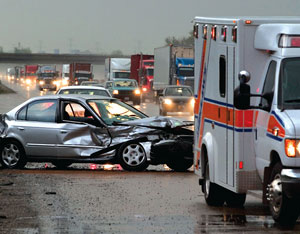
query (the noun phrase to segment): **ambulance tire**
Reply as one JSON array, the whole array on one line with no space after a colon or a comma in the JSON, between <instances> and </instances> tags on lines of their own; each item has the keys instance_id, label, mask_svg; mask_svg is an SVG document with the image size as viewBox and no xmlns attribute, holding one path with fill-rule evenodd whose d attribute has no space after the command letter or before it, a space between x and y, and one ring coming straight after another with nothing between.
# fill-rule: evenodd
<instances>
[{"instance_id":1,"label":"ambulance tire","mask_svg":"<svg viewBox=\"0 0 300 234\"><path fill-rule=\"evenodd\" d=\"M281 180L281 174L282 166L280 162L279 162L274 165L274 166L271 173L269 187L270 185L270 189L269 193L272 193L271 196L276 199L269 201L269 206L273 219L282 226L293 226L297 220L298 217L300 212L300 207L299 200L297 199L288 198L285 194L285 192L279 189L282 189Z\"/></svg>"},{"instance_id":2,"label":"ambulance tire","mask_svg":"<svg viewBox=\"0 0 300 234\"><path fill-rule=\"evenodd\" d=\"M225 200L228 207L243 207L246 200L246 194L238 194L228 190L226 194L226 196Z\"/></svg>"},{"instance_id":3,"label":"ambulance tire","mask_svg":"<svg viewBox=\"0 0 300 234\"><path fill-rule=\"evenodd\" d=\"M224 189L218 185L214 183L210 182L209 173L209 166L208 162L206 162L204 176L204 181L202 185L203 186L202 190L204 191L205 202L206 200L207 205L212 206L221 206L223 205L225 200L224 193Z\"/></svg>"}]
</instances>

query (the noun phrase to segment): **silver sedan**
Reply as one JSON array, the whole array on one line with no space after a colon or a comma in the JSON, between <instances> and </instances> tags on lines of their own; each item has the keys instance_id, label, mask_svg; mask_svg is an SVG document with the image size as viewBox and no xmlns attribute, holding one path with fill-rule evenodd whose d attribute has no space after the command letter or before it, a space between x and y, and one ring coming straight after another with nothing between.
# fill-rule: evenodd
<instances>
[{"instance_id":1,"label":"silver sedan","mask_svg":"<svg viewBox=\"0 0 300 234\"><path fill-rule=\"evenodd\" d=\"M60 95L49 95L30 99L2 116L0 120L0 163L7 168L23 168L28 161L39 162L51 162L56 166L62 168L66 167L73 163L89 162L102 164L107 162L118 163L126 170L141 171L146 169L152 158L161 163L154 154L150 155L154 144L166 140L165 136L175 139L174 135L179 134L178 127L186 125L180 121L164 117L149 117L127 104L113 98L96 96ZM189 132L192 140L193 132ZM176 133L172 135L172 128ZM182 132L186 135L186 129ZM164 147L161 143L158 147ZM154 148L154 152L160 152Z\"/></svg>"}]
</instances>

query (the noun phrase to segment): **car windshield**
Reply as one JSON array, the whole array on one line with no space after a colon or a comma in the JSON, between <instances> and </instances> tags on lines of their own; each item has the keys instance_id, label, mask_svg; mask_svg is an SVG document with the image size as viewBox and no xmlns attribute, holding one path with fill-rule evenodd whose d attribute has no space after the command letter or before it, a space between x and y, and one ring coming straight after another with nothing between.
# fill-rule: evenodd
<instances>
[{"instance_id":1,"label":"car windshield","mask_svg":"<svg viewBox=\"0 0 300 234\"><path fill-rule=\"evenodd\" d=\"M114 84L115 87L137 87L137 83L133 80L129 81L131 80L121 80L119 81L115 81Z\"/></svg>"},{"instance_id":2,"label":"car windshield","mask_svg":"<svg viewBox=\"0 0 300 234\"><path fill-rule=\"evenodd\" d=\"M93 75L90 73L75 73L75 77L85 77L89 78Z\"/></svg>"},{"instance_id":3,"label":"car windshield","mask_svg":"<svg viewBox=\"0 0 300 234\"><path fill-rule=\"evenodd\" d=\"M55 77L55 73L41 73L40 72L39 77Z\"/></svg>"},{"instance_id":4,"label":"car windshield","mask_svg":"<svg viewBox=\"0 0 300 234\"><path fill-rule=\"evenodd\" d=\"M114 74L114 78L129 78L130 76L130 72L115 72Z\"/></svg>"},{"instance_id":5,"label":"car windshield","mask_svg":"<svg viewBox=\"0 0 300 234\"><path fill-rule=\"evenodd\" d=\"M59 94L78 94L87 95L85 94L90 95L98 95L103 96L110 97L109 93L105 90L89 89L64 89L59 92Z\"/></svg>"},{"instance_id":6,"label":"car windshield","mask_svg":"<svg viewBox=\"0 0 300 234\"><path fill-rule=\"evenodd\" d=\"M154 73L154 69L152 67L151 69L147 69L147 75L149 76L153 76Z\"/></svg>"},{"instance_id":7,"label":"car windshield","mask_svg":"<svg viewBox=\"0 0 300 234\"><path fill-rule=\"evenodd\" d=\"M130 106L120 101L116 100L102 100L96 99L94 100L88 100L88 103L91 107L102 119L107 125L111 125L114 123L119 123L132 120L141 119L147 117L147 116Z\"/></svg>"},{"instance_id":8,"label":"car windshield","mask_svg":"<svg viewBox=\"0 0 300 234\"><path fill-rule=\"evenodd\" d=\"M171 88L167 88L165 93L167 97L168 96L191 96L193 95L190 89L186 87L169 87Z\"/></svg>"},{"instance_id":9,"label":"car windshield","mask_svg":"<svg viewBox=\"0 0 300 234\"><path fill-rule=\"evenodd\" d=\"M299 77L300 71L300 58L291 58L289 59L284 59L282 63L280 75L281 85L281 94L282 100L281 100L284 106L284 108L300 108L300 75Z\"/></svg>"},{"instance_id":10,"label":"car windshield","mask_svg":"<svg viewBox=\"0 0 300 234\"><path fill-rule=\"evenodd\" d=\"M194 76L194 67L181 67L179 70L178 75L181 76L185 76L189 77L190 76Z\"/></svg>"}]
</instances>

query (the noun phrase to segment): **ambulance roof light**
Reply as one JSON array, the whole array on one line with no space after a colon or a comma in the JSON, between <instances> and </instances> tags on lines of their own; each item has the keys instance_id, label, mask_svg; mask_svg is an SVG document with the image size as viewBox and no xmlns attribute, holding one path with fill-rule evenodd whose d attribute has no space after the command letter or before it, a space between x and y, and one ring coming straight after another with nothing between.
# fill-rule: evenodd
<instances>
[{"instance_id":1,"label":"ambulance roof light","mask_svg":"<svg viewBox=\"0 0 300 234\"><path fill-rule=\"evenodd\" d=\"M198 39L198 34L199 24L195 24L194 27L194 31L193 32L194 38Z\"/></svg>"},{"instance_id":2,"label":"ambulance roof light","mask_svg":"<svg viewBox=\"0 0 300 234\"><path fill-rule=\"evenodd\" d=\"M206 24L202 26L202 33L203 37L202 35L203 39L207 39L207 37L208 25Z\"/></svg>"},{"instance_id":3,"label":"ambulance roof light","mask_svg":"<svg viewBox=\"0 0 300 234\"><path fill-rule=\"evenodd\" d=\"M227 34L227 26L223 26L221 30L221 40L225 42L226 42Z\"/></svg>"},{"instance_id":4,"label":"ambulance roof light","mask_svg":"<svg viewBox=\"0 0 300 234\"><path fill-rule=\"evenodd\" d=\"M280 37L279 41L279 45L277 45L281 48L300 48L300 35L290 35L282 34Z\"/></svg>"},{"instance_id":5,"label":"ambulance roof light","mask_svg":"<svg viewBox=\"0 0 300 234\"><path fill-rule=\"evenodd\" d=\"M233 42L237 42L237 26L234 26L232 29L232 40Z\"/></svg>"},{"instance_id":6,"label":"ambulance roof light","mask_svg":"<svg viewBox=\"0 0 300 234\"><path fill-rule=\"evenodd\" d=\"M215 24L213 27L212 25L211 32L211 38L214 40L216 40L217 31L217 27Z\"/></svg>"}]
</instances>

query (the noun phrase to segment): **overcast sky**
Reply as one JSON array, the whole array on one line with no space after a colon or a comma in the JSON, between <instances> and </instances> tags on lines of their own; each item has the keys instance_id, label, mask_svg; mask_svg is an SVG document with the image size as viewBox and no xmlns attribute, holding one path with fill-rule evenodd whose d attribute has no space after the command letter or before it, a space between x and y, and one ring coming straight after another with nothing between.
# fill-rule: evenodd
<instances>
[{"instance_id":1,"label":"overcast sky","mask_svg":"<svg viewBox=\"0 0 300 234\"><path fill-rule=\"evenodd\" d=\"M68 53L71 49L88 50L92 52L109 53L114 50L120 50L127 54L140 52L153 53L153 49L164 45L165 38L169 36L186 37L193 26L191 22L195 16L236 16L240 15L249 16L260 16L277 15L300 16L300 0L198 0L79 0L0 0L1 11L0 16L0 44L5 52L12 51L20 42L22 47L30 47L33 52L38 52L40 49L47 52L53 52L56 48L62 53Z\"/></svg>"}]
</instances>

